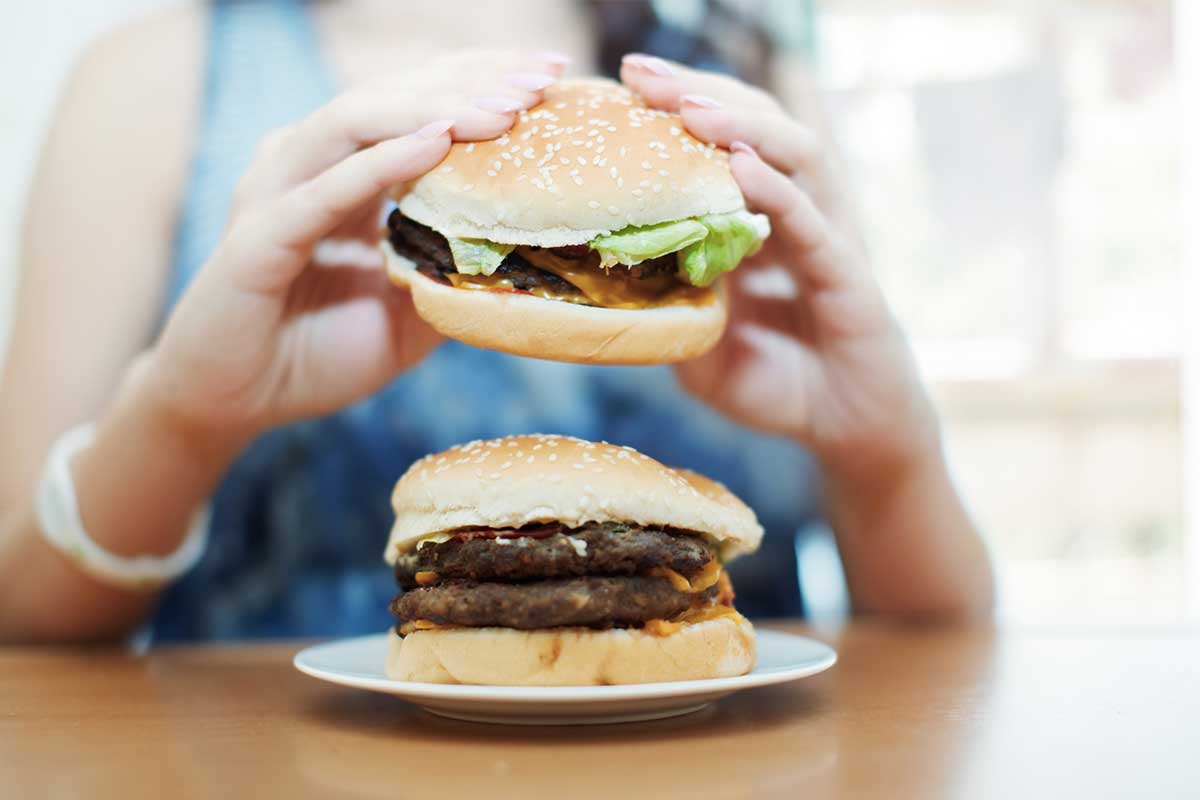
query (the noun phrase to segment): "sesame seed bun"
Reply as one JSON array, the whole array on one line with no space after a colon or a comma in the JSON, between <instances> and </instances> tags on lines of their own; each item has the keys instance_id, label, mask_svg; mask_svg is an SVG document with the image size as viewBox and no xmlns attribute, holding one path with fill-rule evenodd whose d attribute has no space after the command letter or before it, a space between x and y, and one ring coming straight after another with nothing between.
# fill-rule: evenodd
<instances>
[{"instance_id":1,"label":"sesame seed bun","mask_svg":"<svg viewBox=\"0 0 1200 800\"><path fill-rule=\"evenodd\" d=\"M608 685L703 679L741 675L751 671L755 662L755 638L752 625L741 616L727 616L682 626L677 632L662 637L636 629L595 630L568 628L527 631L503 628L488 628L418 631L401 638L393 632L390 636L386 673L393 680L445 683L523 686Z\"/></svg>"},{"instance_id":2,"label":"sesame seed bun","mask_svg":"<svg viewBox=\"0 0 1200 800\"><path fill-rule=\"evenodd\" d=\"M520 114L513 128L495 141L454 144L440 165L396 194L403 214L448 236L487 239L495 242L551 247L584 244L598 236L632 225L640 226L745 208L743 197L730 172L727 153L697 140L685 131L678 114L647 108L642 98L608 79L566 80L546 89L543 103Z\"/></svg>"},{"instance_id":3,"label":"sesame seed bun","mask_svg":"<svg viewBox=\"0 0 1200 800\"><path fill-rule=\"evenodd\" d=\"M646 365L680 361L700 356L718 343L727 323L727 305L723 291L714 288L712 300L704 305L676 305L642 309L614 309L549 300L518 293L463 290L435 281L416 271L415 266L386 243L381 246L392 282L411 291L417 314L442 335L476 346L523 356L579 363Z\"/></svg>"},{"instance_id":4,"label":"sesame seed bun","mask_svg":"<svg viewBox=\"0 0 1200 800\"><path fill-rule=\"evenodd\" d=\"M763 532L753 512L723 485L688 471L669 468L631 448L553 435L521 435L459 445L416 461L398 482L391 496L396 518L384 556L390 565L431 534L466 527L516 527L535 522L559 522L571 528L591 522L627 522L642 526L668 526L699 533L718 545L725 560L758 548Z\"/></svg>"}]
</instances>

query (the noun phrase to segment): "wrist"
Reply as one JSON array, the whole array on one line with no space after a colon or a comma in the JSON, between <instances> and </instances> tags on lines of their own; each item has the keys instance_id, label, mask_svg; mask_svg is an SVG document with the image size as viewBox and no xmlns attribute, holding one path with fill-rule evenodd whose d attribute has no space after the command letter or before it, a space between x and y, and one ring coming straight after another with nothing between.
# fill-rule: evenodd
<instances>
[{"instance_id":1,"label":"wrist","mask_svg":"<svg viewBox=\"0 0 1200 800\"><path fill-rule=\"evenodd\" d=\"M211 464L222 472L252 440L263 432L263 427L250 420L235 420L217 415L196 413L186 392L170 378L172 371L164 367L159 350L155 349L141 354L131 365L118 396L117 409L138 418L163 439L164 443L202 465Z\"/></svg>"},{"instance_id":2,"label":"wrist","mask_svg":"<svg viewBox=\"0 0 1200 800\"><path fill-rule=\"evenodd\" d=\"M163 403L154 383L149 357L142 356L133 364L120 387L115 402L97 424L93 441L78 453L70 467L84 528L99 547L119 557L142 555L165 555L176 550L195 512L203 505L246 442L238 432L199 428L174 414L172 406Z\"/></svg>"},{"instance_id":3,"label":"wrist","mask_svg":"<svg viewBox=\"0 0 1200 800\"><path fill-rule=\"evenodd\" d=\"M891 487L910 483L917 477L946 473L946 468L940 425L935 415L931 413L918 421L909 423L899 435L894 431L873 440L861 440L851 444L816 452L826 483L855 486L874 491L884 491Z\"/></svg>"}]
</instances>

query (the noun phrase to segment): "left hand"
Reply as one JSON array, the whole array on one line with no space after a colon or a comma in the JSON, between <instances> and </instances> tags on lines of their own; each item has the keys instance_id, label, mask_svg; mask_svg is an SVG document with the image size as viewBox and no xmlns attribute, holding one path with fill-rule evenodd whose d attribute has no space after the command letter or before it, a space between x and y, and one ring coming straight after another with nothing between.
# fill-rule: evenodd
<instances>
[{"instance_id":1,"label":"left hand","mask_svg":"<svg viewBox=\"0 0 1200 800\"><path fill-rule=\"evenodd\" d=\"M685 126L696 138L733 150L729 164L749 206L770 216L773 232L761 251L724 279L730 300L730 327L713 352L675 367L682 384L698 398L744 425L797 438L828 465L855 473L883 471L930 456L940 447L936 415L919 378L909 346L869 268L861 238L814 116L809 125L792 118L767 94L727 76L702 72L655 58L627 55L621 71L622 81L654 107L680 112Z\"/></svg>"}]
</instances>

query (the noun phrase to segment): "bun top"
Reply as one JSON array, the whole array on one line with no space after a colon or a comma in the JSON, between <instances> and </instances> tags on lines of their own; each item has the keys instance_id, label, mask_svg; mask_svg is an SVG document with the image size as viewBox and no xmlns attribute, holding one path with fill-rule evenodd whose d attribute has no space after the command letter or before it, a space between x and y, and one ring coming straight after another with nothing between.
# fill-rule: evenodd
<instances>
[{"instance_id":1,"label":"bun top","mask_svg":"<svg viewBox=\"0 0 1200 800\"><path fill-rule=\"evenodd\" d=\"M500 138L485 142L455 143L439 166L395 193L404 214L448 236L489 239L496 242L553 247L587 243L594 237L632 225L642 226L708 214L743 210L745 201L730 172L726 152L700 142L685 131L678 115L647 107L642 99L622 86L606 79L562 81L545 90L543 103L520 113L513 128Z\"/></svg>"},{"instance_id":2,"label":"bun top","mask_svg":"<svg viewBox=\"0 0 1200 800\"><path fill-rule=\"evenodd\" d=\"M556 521L573 528L591 522L629 522L644 526L669 526L702 534L719 545L725 559L756 549L764 533L752 510L721 484L688 471L669 468L631 448L554 435L521 435L459 445L416 461L398 482L391 496L396 517L384 557L390 564L429 535L462 527L518 527L529 523Z\"/></svg>"}]
</instances>

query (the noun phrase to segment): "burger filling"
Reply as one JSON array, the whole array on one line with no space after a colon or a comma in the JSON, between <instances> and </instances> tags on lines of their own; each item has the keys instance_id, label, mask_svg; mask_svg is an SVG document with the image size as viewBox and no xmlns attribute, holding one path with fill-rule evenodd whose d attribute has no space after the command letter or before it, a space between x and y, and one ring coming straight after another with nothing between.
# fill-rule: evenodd
<instances>
[{"instance_id":1,"label":"burger filling","mask_svg":"<svg viewBox=\"0 0 1200 800\"><path fill-rule=\"evenodd\" d=\"M550 248L504 245L486 241L449 238L393 209L388 217L388 236L393 251L409 260L426 277L458 288L532 294L547 299L608 308L633 309L683 304L698 305L713 302L716 295L708 288L720 274L733 268L746 255L759 248L766 224L757 216L743 213L713 216L615 232L584 245Z\"/></svg>"},{"instance_id":2,"label":"burger filling","mask_svg":"<svg viewBox=\"0 0 1200 800\"><path fill-rule=\"evenodd\" d=\"M453 626L496 626L523 629L575 626L594 628L642 627L656 633L670 633L675 625L732 612L732 592L711 544L700 536L689 532L611 523L594 524L572 529L553 523L514 529L460 529L431 537L396 562L396 575L404 592L391 604L402 636L415 630Z\"/></svg>"}]
</instances>

